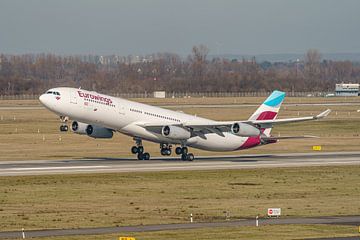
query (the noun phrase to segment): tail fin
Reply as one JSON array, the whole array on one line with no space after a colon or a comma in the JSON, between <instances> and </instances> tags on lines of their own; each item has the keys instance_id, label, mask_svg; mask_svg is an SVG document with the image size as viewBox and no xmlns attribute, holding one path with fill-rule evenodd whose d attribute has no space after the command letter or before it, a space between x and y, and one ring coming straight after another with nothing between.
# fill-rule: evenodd
<instances>
[{"instance_id":1,"label":"tail fin","mask_svg":"<svg viewBox=\"0 0 360 240\"><path fill-rule=\"evenodd\" d=\"M285 97L285 92L281 92L281 91L276 90L271 93L271 94L260 106L249 119L250 120L271 120L276 118L279 111L281 105ZM270 134L271 128L266 128L263 133L268 136L270 136Z\"/></svg>"}]
</instances>

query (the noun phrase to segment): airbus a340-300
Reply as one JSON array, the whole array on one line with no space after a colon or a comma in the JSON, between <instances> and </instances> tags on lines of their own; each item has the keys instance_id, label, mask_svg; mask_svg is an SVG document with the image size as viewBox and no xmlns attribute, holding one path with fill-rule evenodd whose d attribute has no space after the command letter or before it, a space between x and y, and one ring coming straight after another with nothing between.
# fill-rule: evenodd
<instances>
[{"instance_id":1,"label":"airbus a340-300","mask_svg":"<svg viewBox=\"0 0 360 240\"><path fill-rule=\"evenodd\" d=\"M176 145L175 152L184 160L194 161L194 155L188 152L188 147L211 151L233 151L251 148L261 145L275 143L278 139L297 138L295 137L277 137L271 136L271 130L274 125L319 119L325 117L330 113L329 109L315 116L281 119L275 119L285 96L284 92L274 91L247 120L223 121L216 121L158 107L101 94L96 92L73 88L60 87L51 89L41 95L39 99L46 108L58 115L62 121L60 131L68 131L67 121L71 119L72 123L71 127L73 132L95 138L112 138L115 131L133 137L135 144L131 149L132 153L137 155L138 160L150 160L150 154L144 150L143 140L159 143L162 155L169 156L172 152L172 146Z\"/></svg>"}]
</instances>

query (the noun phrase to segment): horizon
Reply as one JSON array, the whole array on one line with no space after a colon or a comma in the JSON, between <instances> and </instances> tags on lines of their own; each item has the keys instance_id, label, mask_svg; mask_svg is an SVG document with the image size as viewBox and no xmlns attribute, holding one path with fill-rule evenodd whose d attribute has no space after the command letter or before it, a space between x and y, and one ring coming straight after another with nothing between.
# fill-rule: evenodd
<instances>
[{"instance_id":1,"label":"horizon","mask_svg":"<svg viewBox=\"0 0 360 240\"><path fill-rule=\"evenodd\" d=\"M113 57L120 57L120 62L134 61L137 62L133 57L139 57L141 62L143 60L147 61L150 59L157 59L157 54L175 54L184 60L191 55L191 51L188 55L180 55L176 53L166 52L160 52L148 54L140 55L142 54L137 54L121 55L114 53L106 55L96 54L58 54L49 52L33 53L29 53L9 54L0 52L0 56L3 55L8 57L15 56L25 56L29 55L36 58L43 55L51 55L62 58L67 57L80 57L82 61L89 62L97 62L100 60L92 59L86 59L86 57L103 57L107 59L112 59L109 61L114 61ZM209 60L217 58L230 60L235 59L239 60L244 59L248 60L255 57L257 63L266 62L273 62L271 63L281 62L285 63L292 62L299 60L302 62L306 56L306 52L304 53L277 53L273 54L269 53L265 54L238 54L234 53L224 54L213 54L209 53L206 58ZM323 53L319 52L322 62L323 60L338 61L343 61L360 62L360 53ZM130 56L133 60L128 60Z\"/></svg>"}]
</instances>

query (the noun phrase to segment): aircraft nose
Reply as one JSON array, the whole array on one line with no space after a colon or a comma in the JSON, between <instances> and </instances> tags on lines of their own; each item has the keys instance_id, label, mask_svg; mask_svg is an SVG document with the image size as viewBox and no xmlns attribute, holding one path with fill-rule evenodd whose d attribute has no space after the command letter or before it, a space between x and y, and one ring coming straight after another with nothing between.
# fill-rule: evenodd
<instances>
[{"instance_id":1,"label":"aircraft nose","mask_svg":"<svg viewBox=\"0 0 360 240\"><path fill-rule=\"evenodd\" d=\"M43 95L40 95L39 100L43 105L47 105L45 103L45 94L41 94Z\"/></svg>"}]
</instances>

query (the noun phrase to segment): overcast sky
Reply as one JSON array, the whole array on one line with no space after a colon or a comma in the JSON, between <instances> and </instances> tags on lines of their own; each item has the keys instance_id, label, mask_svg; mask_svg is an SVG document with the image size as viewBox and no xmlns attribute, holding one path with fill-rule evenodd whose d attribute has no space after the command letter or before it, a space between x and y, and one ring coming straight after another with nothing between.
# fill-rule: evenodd
<instances>
[{"instance_id":1,"label":"overcast sky","mask_svg":"<svg viewBox=\"0 0 360 240\"><path fill-rule=\"evenodd\" d=\"M323 53L360 53L360 0L217 0L98 0L0 0L0 52L15 54L44 52L62 54L143 54L169 51L184 55L189 54L193 45L204 44L208 46L211 54L262 54L285 53L303 53L310 48L318 49Z\"/></svg>"}]
</instances>

